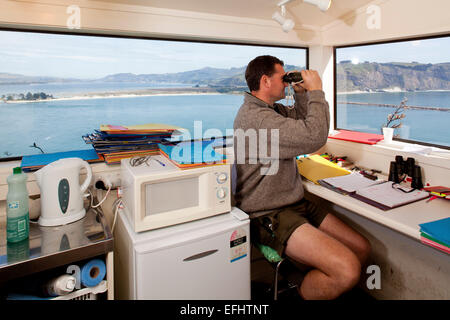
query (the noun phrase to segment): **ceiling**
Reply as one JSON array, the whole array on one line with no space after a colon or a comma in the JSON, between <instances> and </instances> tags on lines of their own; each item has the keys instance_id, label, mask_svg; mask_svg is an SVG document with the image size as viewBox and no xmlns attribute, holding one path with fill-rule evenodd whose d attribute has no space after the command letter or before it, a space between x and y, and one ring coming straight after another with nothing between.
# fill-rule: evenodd
<instances>
[{"instance_id":1,"label":"ceiling","mask_svg":"<svg viewBox=\"0 0 450 320\"><path fill-rule=\"evenodd\" d=\"M271 19L272 14L278 9L277 5L280 0L95 0L97 1L118 4L136 5L143 6L172 9L184 11L191 11L205 13L248 18L265 19ZM341 19L359 8L373 1L371 0L332 0L332 3L328 11L323 12L313 5L305 3L301 0L296 0L286 5L287 15L297 23L301 24L321 27L337 19Z\"/></svg>"}]
</instances>

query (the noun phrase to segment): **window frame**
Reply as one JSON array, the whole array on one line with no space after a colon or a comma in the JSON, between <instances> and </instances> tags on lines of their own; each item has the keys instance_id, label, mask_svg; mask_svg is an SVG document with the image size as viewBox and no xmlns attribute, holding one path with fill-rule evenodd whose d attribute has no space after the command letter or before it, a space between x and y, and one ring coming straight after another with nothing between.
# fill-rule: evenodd
<instances>
[{"instance_id":1,"label":"window frame","mask_svg":"<svg viewBox=\"0 0 450 320\"><path fill-rule=\"evenodd\" d=\"M337 49L366 46L371 45L385 44L403 42L419 40L436 39L441 38L450 37L450 33L443 34L417 37L406 38L391 40L381 41L365 42L354 44L349 45L345 45L333 46L333 102L334 106L333 110L334 120L333 126L335 130L348 130L350 129L340 128L337 125ZM406 143L417 144L425 146L436 147L441 149L450 150L450 146L441 145L425 142L419 141L400 138L393 138L393 140L402 142ZM352 131L362 132L363 131L353 130Z\"/></svg>"},{"instance_id":2,"label":"window frame","mask_svg":"<svg viewBox=\"0 0 450 320\"><path fill-rule=\"evenodd\" d=\"M309 47L297 46L272 43L256 43L241 41L214 40L210 39L194 39L180 38L160 37L141 35L129 35L110 33L109 32L103 33L88 30L76 31L72 31L68 30L66 31L47 29L43 30L14 27L0 27L0 31L33 33L48 34L70 35L81 36L87 36L111 38L131 39L150 40L181 42L201 43L210 44L240 45L259 47L273 47L278 48L301 49L305 49L305 57L306 61L305 65L306 69L309 69ZM22 160L22 156L15 157L0 157L0 162L4 162Z\"/></svg>"}]
</instances>

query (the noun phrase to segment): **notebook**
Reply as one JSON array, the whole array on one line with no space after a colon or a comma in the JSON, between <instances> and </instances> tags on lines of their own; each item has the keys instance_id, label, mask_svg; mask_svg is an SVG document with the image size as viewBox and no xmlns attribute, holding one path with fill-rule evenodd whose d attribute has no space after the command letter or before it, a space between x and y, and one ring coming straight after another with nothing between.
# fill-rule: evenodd
<instances>
[{"instance_id":1,"label":"notebook","mask_svg":"<svg viewBox=\"0 0 450 320\"><path fill-rule=\"evenodd\" d=\"M392 185L394 182L390 181L386 181L386 182L359 189L355 192L349 195L360 200L377 207L383 210L387 210L411 203L417 201L427 198L429 196L428 192L423 191L419 190L415 190L409 193L406 193L400 190L393 188Z\"/></svg>"},{"instance_id":2,"label":"notebook","mask_svg":"<svg viewBox=\"0 0 450 320\"><path fill-rule=\"evenodd\" d=\"M431 240L423 236L421 236L421 242L435 248L439 250L448 253L446 254L450 254L450 248L447 246L441 244L437 242Z\"/></svg>"},{"instance_id":3,"label":"notebook","mask_svg":"<svg viewBox=\"0 0 450 320\"><path fill-rule=\"evenodd\" d=\"M446 245L450 245L450 217L446 218L421 224L419 225L421 229L422 232L424 232L434 238L445 243Z\"/></svg>"},{"instance_id":4,"label":"notebook","mask_svg":"<svg viewBox=\"0 0 450 320\"><path fill-rule=\"evenodd\" d=\"M303 158L297 160L298 172L307 179L315 183L315 184L319 184L318 181L322 179L350 174L350 171L342 168L336 164L329 161L318 155L311 155L311 156Z\"/></svg>"},{"instance_id":5,"label":"notebook","mask_svg":"<svg viewBox=\"0 0 450 320\"><path fill-rule=\"evenodd\" d=\"M327 178L319 180L318 179L318 183L323 186L343 194L348 194L360 189L381 183L386 182L382 180L372 180L365 177L359 173L355 172L347 175Z\"/></svg>"}]
</instances>

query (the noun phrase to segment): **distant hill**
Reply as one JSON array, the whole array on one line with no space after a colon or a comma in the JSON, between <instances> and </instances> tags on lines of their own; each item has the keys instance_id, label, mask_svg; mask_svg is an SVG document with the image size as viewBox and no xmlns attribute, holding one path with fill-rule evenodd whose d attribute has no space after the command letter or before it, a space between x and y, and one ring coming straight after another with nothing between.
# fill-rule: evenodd
<instances>
[{"instance_id":1,"label":"distant hill","mask_svg":"<svg viewBox=\"0 0 450 320\"><path fill-rule=\"evenodd\" d=\"M72 79L52 77L43 77L27 76L18 74L4 73L0 73L0 84L21 84L67 82L120 82L157 83L179 83L213 87L220 86L247 87L244 76L246 67L224 69L218 68L205 67L205 68L189 71L175 73L155 74L142 74L124 73L112 74L105 77L93 80L88 80ZM288 71L302 68L291 65L286 65L284 70Z\"/></svg>"},{"instance_id":2,"label":"distant hill","mask_svg":"<svg viewBox=\"0 0 450 320\"><path fill-rule=\"evenodd\" d=\"M426 90L450 90L450 63L431 64L409 63L382 63L366 62L358 64L353 64L349 61L343 61L337 64L337 92L356 91L378 91L398 89L407 91ZM233 89L245 90L247 87L244 76L246 66L244 67L226 69L206 67L201 69L183 72L160 74L142 74L124 73L114 74L95 80L85 80L50 77L38 77L7 73L0 73L0 84L20 84L43 83L84 82L88 84L92 82L121 82L158 83L173 83L192 84L192 86L206 86L228 90ZM286 65L284 69L288 71L303 68L298 66Z\"/></svg>"},{"instance_id":3,"label":"distant hill","mask_svg":"<svg viewBox=\"0 0 450 320\"><path fill-rule=\"evenodd\" d=\"M55 83L55 82L59 83L68 82L81 81L76 79L60 78L55 77L35 76L27 76L18 74L4 73L0 73L0 85L17 84L34 84L43 83L41 84L50 83Z\"/></svg>"},{"instance_id":4,"label":"distant hill","mask_svg":"<svg viewBox=\"0 0 450 320\"><path fill-rule=\"evenodd\" d=\"M349 61L343 61L337 65L337 91L340 92L360 90L361 91L376 91L393 89L398 88L405 91L430 90L450 90L450 63L428 64L422 64L414 62L410 63L374 63L366 62L358 64L353 64Z\"/></svg>"},{"instance_id":5,"label":"distant hill","mask_svg":"<svg viewBox=\"0 0 450 320\"><path fill-rule=\"evenodd\" d=\"M198 85L204 85L214 87L225 87L229 86L236 87L247 87L244 76L246 67L223 69L207 67L201 69L177 73L155 74L142 74L138 75L130 73L125 73L115 74L96 80L102 82L126 82L171 83L180 83ZM302 68L291 65L286 65L284 70L288 71Z\"/></svg>"}]
</instances>

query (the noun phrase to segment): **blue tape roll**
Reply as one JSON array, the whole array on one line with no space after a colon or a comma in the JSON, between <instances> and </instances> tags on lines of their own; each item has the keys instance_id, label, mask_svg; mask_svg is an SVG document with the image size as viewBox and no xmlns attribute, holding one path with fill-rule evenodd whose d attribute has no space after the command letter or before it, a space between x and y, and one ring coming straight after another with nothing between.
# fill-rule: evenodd
<instances>
[{"instance_id":1,"label":"blue tape roll","mask_svg":"<svg viewBox=\"0 0 450 320\"><path fill-rule=\"evenodd\" d=\"M93 259L86 263L81 269L81 282L83 286L89 287L93 287L99 284L104 278L106 274L106 268L105 264L102 260L98 259Z\"/></svg>"}]
</instances>

